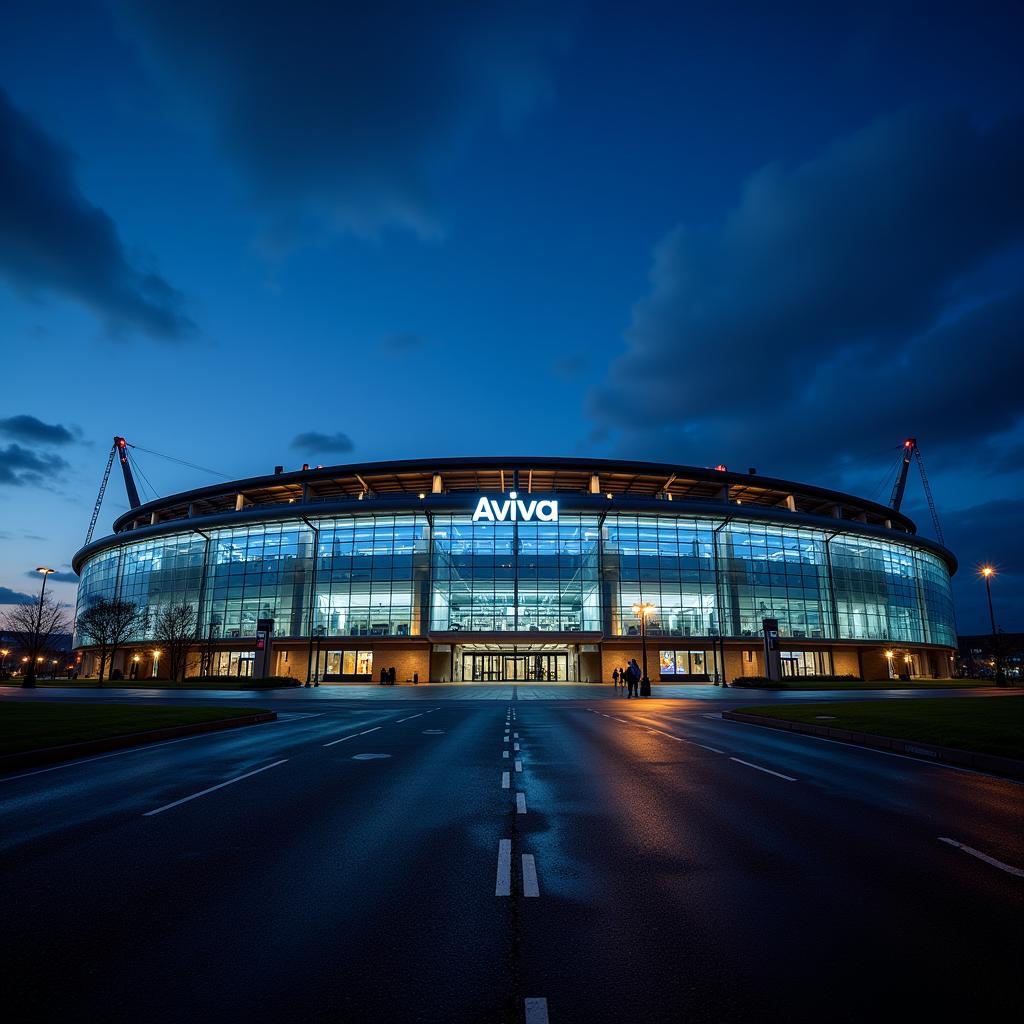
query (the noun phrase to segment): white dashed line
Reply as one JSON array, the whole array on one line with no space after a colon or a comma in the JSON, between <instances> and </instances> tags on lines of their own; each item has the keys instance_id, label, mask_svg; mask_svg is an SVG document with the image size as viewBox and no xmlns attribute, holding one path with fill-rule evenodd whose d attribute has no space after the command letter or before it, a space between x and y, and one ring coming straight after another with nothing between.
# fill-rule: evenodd
<instances>
[{"instance_id":1,"label":"white dashed line","mask_svg":"<svg viewBox=\"0 0 1024 1024\"><path fill-rule=\"evenodd\" d=\"M145 812L143 816L152 816L185 803L212 792L270 769L286 762L287 758L254 770L201 791L150 811Z\"/></svg>"},{"instance_id":2,"label":"white dashed line","mask_svg":"<svg viewBox=\"0 0 1024 1024\"><path fill-rule=\"evenodd\" d=\"M510 789L510 772L504 771L502 774L501 789Z\"/></svg>"},{"instance_id":3,"label":"white dashed line","mask_svg":"<svg viewBox=\"0 0 1024 1024\"><path fill-rule=\"evenodd\" d=\"M980 851L947 837L938 837L939 841L954 847L988 864L1016 877L1024 877L1024 870L1004 863Z\"/></svg>"},{"instance_id":4,"label":"white dashed line","mask_svg":"<svg viewBox=\"0 0 1024 1024\"><path fill-rule=\"evenodd\" d=\"M420 713L398 720L396 724L408 721L422 716L426 713Z\"/></svg>"},{"instance_id":5,"label":"white dashed line","mask_svg":"<svg viewBox=\"0 0 1024 1024\"><path fill-rule=\"evenodd\" d=\"M510 755L508 750L503 750L502 753L502 757L506 759L509 758Z\"/></svg>"},{"instance_id":6,"label":"white dashed line","mask_svg":"<svg viewBox=\"0 0 1024 1024\"><path fill-rule=\"evenodd\" d=\"M518 732L513 732L513 738L518 740L519 736Z\"/></svg>"},{"instance_id":7,"label":"white dashed line","mask_svg":"<svg viewBox=\"0 0 1024 1024\"><path fill-rule=\"evenodd\" d=\"M525 853L522 857L523 891L524 897L539 897L539 889L534 855Z\"/></svg>"},{"instance_id":8,"label":"white dashed line","mask_svg":"<svg viewBox=\"0 0 1024 1024\"><path fill-rule=\"evenodd\" d=\"M522 772L522 761L517 759L514 763L515 771L518 772Z\"/></svg>"},{"instance_id":9,"label":"white dashed line","mask_svg":"<svg viewBox=\"0 0 1024 1024\"><path fill-rule=\"evenodd\" d=\"M329 747L352 738L365 735L379 730L382 727L378 726L361 732L345 736L333 741L323 744L323 747Z\"/></svg>"},{"instance_id":10,"label":"white dashed line","mask_svg":"<svg viewBox=\"0 0 1024 1024\"><path fill-rule=\"evenodd\" d=\"M527 813L525 793L523 792L516 792L517 814L523 814Z\"/></svg>"},{"instance_id":11,"label":"white dashed line","mask_svg":"<svg viewBox=\"0 0 1024 1024\"><path fill-rule=\"evenodd\" d=\"M525 1024L549 1024L548 1008L546 998L530 997L524 1000L525 1008Z\"/></svg>"},{"instance_id":12,"label":"white dashed line","mask_svg":"<svg viewBox=\"0 0 1024 1024\"><path fill-rule=\"evenodd\" d=\"M499 842L495 896L510 896L511 892L511 840L502 838Z\"/></svg>"},{"instance_id":13,"label":"white dashed line","mask_svg":"<svg viewBox=\"0 0 1024 1024\"><path fill-rule=\"evenodd\" d=\"M762 767L735 757L730 757L730 760L739 763L757 770L777 777L787 781L797 781L796 778Z\"/></svg>"}]
</instances>

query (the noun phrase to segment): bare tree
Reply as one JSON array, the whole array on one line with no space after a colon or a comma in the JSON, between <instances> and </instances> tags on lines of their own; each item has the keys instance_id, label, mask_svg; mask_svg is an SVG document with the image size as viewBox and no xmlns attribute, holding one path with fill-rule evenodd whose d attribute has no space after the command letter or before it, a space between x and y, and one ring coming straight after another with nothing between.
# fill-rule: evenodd
<instances>
[{"instance_id":1,"label":"bare tree","mask_svg":"<svg viewBox=\"0 0 1024 1024\"><path fill-rule=\"evenodd\" d=\"M9 607L3 617L3 629L13 636L15 642L27 658L26 669L22 685L29 688L35 685L37 660L52 650L55 637L60 634L70 632L70 621L64 607L50 598L42 597L39 601Z\"/></svg>"},{"instance_id":2,"label":"bare tree","mask_svg":"<svg viewBox=\"0 0 1024 1024\"><path fill-rule=\"evenodd\" d=\"M197 618L195 606L187 603L167 605L160 608L154 620L154 640L166 651L168 658L169 678L177 683L183 681L189 652L197 637Z\"/></svg>"},{"instance_id":3,"label":"bare tree","mask_svg":"<svg viewBox=\"0 0 1024 1024\"><path fill-rule=\"evenodd\" d=\"M119 647L133 639L143 631L148 621L148 615L140 610L133 602L116 599L98 598L78 615L77 628L80 639L99 649L100 661L98 680L102 684L108 658L112 668L114 655Z\"/></svg>"}]
</instances>

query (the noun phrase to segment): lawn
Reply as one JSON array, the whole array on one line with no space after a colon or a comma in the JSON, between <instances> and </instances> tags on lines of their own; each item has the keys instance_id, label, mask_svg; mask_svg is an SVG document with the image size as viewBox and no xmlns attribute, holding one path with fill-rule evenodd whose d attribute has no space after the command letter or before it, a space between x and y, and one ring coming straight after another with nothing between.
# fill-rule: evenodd
<instances>
[{"instance_id":1,"label":"lawn","mask_svg":"<svg viewBox=\"0 0 1024 1024\"><path fill-rule=\"evenodd\" d=\"M247 716L263 710L258 708L182 707L150 707L9 701L0 701L0 756L90 740L102 739L170 727Z\"/></svg>"},{"instance_id":2,"label":"lawn","mask_svg":"<svg viewBox=\"0 0 1024 1024\"><path fill-rule=\"evenodd\" d=\"M110 689L128 688L133 689L162 689L185 690L195 689L208 690L245 690L264 689L299 686L300 682L290 677L270 677L263 679L255 679L248 677L226 676L222 677L191 677L182 682L171 681L167 679L123 680L104 680L101 688ZM80 688L95 689L101 686L95 677L82 677L76 680L60 679L37 680L37 687L52 688ZM19 685L20 680L12 680L6 685Z\"/></svg>"},{"instance_id":3,"label":"lawn","mask_svg":"<svg viewBox=\"0 0 1024 1024\"><path fill-rule=\"evenodd\" d=\"M788 678L782 681L782 688L789 690L854 690L954 688L961 689L995 687L994 681L968 678L897 680L892 679L878 680L830 680L804 681L798 678Z\"/></svg>"},{"instance_id":4,"label":"lawn","mask_svg":"<svg viewBox=\"0 0 1024 1024\"><path fill-rule=\"evenodd\" d=\"M783 707L744 707L737 710L747 714L861 732L1024 760L1024 696L953 699L918 699L808 704Z\"/></svg>"}]
</instances>

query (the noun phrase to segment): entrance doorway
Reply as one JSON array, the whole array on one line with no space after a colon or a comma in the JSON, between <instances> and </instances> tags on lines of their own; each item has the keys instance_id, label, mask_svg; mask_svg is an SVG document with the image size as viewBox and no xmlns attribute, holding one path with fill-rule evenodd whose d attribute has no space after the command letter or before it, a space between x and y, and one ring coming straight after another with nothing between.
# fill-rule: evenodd
<instances>
[{"instance_id":1,"label":"entrance doorway","mask_svg":"<svg viewBox=\"0 0 1024 1024\"><path fill-rule=\"evenodd\" d=\"M462 656L462 681L480 682L525 681L548 682L568 681L570 677L568 652L530 651L465 653Z\"/></svg>"}]
</instances>

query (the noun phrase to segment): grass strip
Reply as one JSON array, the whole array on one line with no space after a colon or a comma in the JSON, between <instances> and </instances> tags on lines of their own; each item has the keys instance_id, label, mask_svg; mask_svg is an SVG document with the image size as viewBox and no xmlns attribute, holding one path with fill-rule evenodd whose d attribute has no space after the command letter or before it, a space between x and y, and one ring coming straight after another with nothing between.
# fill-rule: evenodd
<instances>
[{"instance_id":1,"label":"grass strip","mask_svg":"<svg viewBox=\"0 0 1024 1024\"><path fill-rule=\"evenodd\" d=\"M830 727L1011 758L1024 759L1024 696L997 696L956 699L926 699L815 703L786 706L757 706L737 708L738 712L770 718Z\"/></svg>"},{"instance_id":2,"label":"grass strip","mask_svg":"<svg viewBox=\"0 0 1024 1024\"><path fill-rule=\"evenodd\" d=\"M111 704L105 705L16 701L0 701L0 756L178 726L250 716L263 710L251 707L139 707Z\"/></svg>"}]
</instances>

